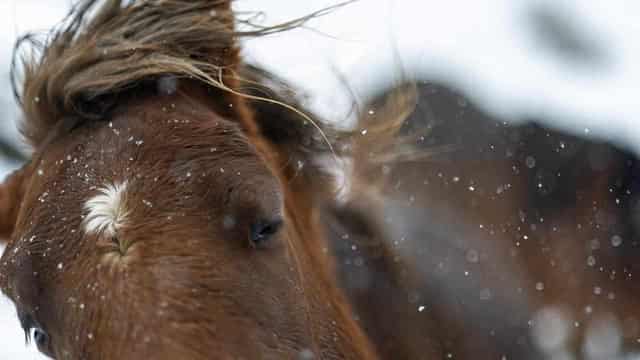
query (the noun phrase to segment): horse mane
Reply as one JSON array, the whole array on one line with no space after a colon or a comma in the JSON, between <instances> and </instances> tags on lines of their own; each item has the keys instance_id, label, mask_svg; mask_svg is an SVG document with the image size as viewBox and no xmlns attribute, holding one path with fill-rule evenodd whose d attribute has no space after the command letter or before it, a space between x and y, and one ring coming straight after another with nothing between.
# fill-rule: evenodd
<instances>
[{"instance_id":1,"label":"horse mane","mask_svg":"<svg viewBox=\"0 0 640 360\"><path fill-rule=\"evenodd\" d=\"M14 92L24 114L21 130L27 141L34 146L40 144L56 124L65 118L97 119L113 106L117 96L125 91L139 86L140 82L168 74L183 77L201 78L214 75L235 61L237 51L234 45L232 17L227 1L163 1L162 6L152 6L161 1L149 1L124 4L122 0L87 0L76 4L63 22L48 33L44 40L33 34L27 34L18 40L12 66L12 75ZM18 59L20 47L26 43L31 45L31 51ZM23 73L22 93L18 91L17 75L20 69Z\"/></svg>"},{"instance_id":2,"label":"horse mane","mask_svg":"<svg viewBox=\"0 0 640 360\"><path fill-rule=\"evenodd\" d=\"M255 26L248 20L236 19L228 0L157 0L137 1L115 0L80 0L73 8L64 21L43 36L30 33L20 38L16 44L11 72L13 91L23 113L21 132L28 143L36 148L45 141L60 124L71 119L76 122L105 119L119 101L135 91L139 91L165 77L193 79L212 88L242 96L237 91L243 76L252 80L251 88L256 89L256 81L265 83L267 74L256 67L244 66L241 70L237 38L242 37L256 37L297 27L313 17L323 15L329 8L286 23L267 27ZM244 31L236 31L236 21L253 27ZM21 51L26 44L30 51Z\"/></svg>"},{"instance_id":3,"label":"horse mane","mask_svg":"<svg viewBox=\"0 0 640 360\"><path fill-rule=\"evenodd\" d=\"M109 112L128 98L157 87L164 78L180 78L201 83L228 96L224 101L243 100L263 136L276 146L281 153L287 154L290 173L307 185L326 183L331 176L317 160L322 160L322 155L354 157L359 166L372 163L371 149L377 149L375 156L385 152L386 162L393 158L396 136L406 115L394 106L393 113L359 122L360 126L350 130L337 129L304 109L297 93L291 86L273 74L257 66L244 63L239 55L238 38L258 37L299 27L309 20L345 5L350 1L274 26L258 26L233 14L230 0L80 0L61 23L42 37L31 33L20 38L16 44L11 72L14 93L23 113L20 130L28 144L37 149L61 131L67 131L83 122L109 119ZM395 99L402 109L412 110L411 101ZM366 137L361 136L363 127L369 130ZM238 30L237 23L245 25L245 30ZM375 161L374 167L381 167L381 162ZM23 46L28 46L28 51L21 51Z\"/></svg>"}]
</instances>

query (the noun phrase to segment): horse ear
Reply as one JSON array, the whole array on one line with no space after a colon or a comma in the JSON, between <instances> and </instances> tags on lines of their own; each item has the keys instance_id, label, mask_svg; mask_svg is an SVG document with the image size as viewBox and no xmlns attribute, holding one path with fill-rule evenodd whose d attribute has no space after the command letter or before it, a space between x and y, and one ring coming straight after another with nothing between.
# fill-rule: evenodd
<instances>
[{"instance_id":1,"label":"horse ear","mask_svg":"<svg viewBox=\"0 0 640 360\"><path fill-rule=\"evenodd\" d=\"M24 194L27 182L30 176L29 165L25 166L17 170L7 177L0 185L0 242L5 241L10 237L14 230Z\"/></svg>"}]
</instances>

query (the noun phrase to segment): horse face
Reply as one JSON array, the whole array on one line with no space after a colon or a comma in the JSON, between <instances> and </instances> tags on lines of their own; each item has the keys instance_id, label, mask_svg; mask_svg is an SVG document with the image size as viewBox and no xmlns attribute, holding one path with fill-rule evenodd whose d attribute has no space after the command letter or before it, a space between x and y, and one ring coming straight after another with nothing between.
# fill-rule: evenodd
<instances>
[{"instance_id":1,"label":"horse face","mask_svg":"<svg viewBox=\"0 0 640 360\"><path fill-rule=\"evenodd\" d=\"M11 240L0 263L3 291L15 302L21 322L43 353L59 358L140 358L144 356L161 359L190 358L288 358L316 350L309 315L323 310L311 309L304 290L315 280L308 268L308 258L291 244L300 236L284 208L284 186L258 149L250 142L236 122L223 119L214 112L177 99L164 99L159 106L156 99L128 109L108 121L86 124L52 142L34 156L31 173L21 186L26 187Z\"/></svg>"}]
</instances>

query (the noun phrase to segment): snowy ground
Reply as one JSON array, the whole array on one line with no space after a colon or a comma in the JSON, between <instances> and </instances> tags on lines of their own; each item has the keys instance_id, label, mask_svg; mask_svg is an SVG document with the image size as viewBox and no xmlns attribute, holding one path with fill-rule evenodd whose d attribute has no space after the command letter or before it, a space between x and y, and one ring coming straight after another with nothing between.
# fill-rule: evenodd
<instances>
[{"instance_id":1,"label":"snowy ground","mask_svg":"<svg viewBox=\"0 0 640 360\"><path fill-rule=\"evenodd\" d=\"M339 120L344 118L348 108L344 89L337 74L344 76L361 98L399 77L398 64L408 73L444 82L460 89L492 113L518 119L543 119L552 126L589 136L612 139L635 151L640 151L640 128L634 120L640 113L637 97L640 81L640 42L636 41L640 34L640 2L620 0L450 0L446 2L431 0L361 0L309 24L314 30L302 29L264 39L248 41L245 45L246 55L264 64L307 90L312 97L309 104L323 115ZM13 119L15 115L8 87L8 71L12 44L17 34L26 30L45 29L63 16L70 3L66 0L14 0L1 0L0 5L0 116ZM241 10L264 10L267 22L286 20L337 2L326 0L293 1L289 0L236 0L236 7ZM12 307L6 299L0 299L0 359L35 359L34 350L27 350ZM8 121L0 136L15 138L14 126ZM16 165L0 161L0 178Z\"/></svg>"}]
</instances>

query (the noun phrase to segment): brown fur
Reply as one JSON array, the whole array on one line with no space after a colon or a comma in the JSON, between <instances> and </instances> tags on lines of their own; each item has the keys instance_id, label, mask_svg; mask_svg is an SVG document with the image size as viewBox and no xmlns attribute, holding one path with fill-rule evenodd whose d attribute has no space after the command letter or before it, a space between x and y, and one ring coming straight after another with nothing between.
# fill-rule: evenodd
<instances>
[{"instance_id":1,"label":"brown fur","mask_svg":"<svg viewBox=\"0 0 640 360\"><path fill-rule=\"evenodd\" d=\"M269 104L245 97L240 77L261 82L269 75L240 63L232 17L228 1L141 1L130 4L109 0L99 7L92 0L81 2L63 27L53 32L37 57L26 60L21 98L24 115L23 133L36 150L31 161L34 171L17 173L2 187L7 210L2 213L3 233L12 235L0 267L0 287L15 303L24 327L41 327L51 338L40 350L57 359L123 359L296 358L310 354L322 359L375 359L375 352L353 317L352 310L336 284L318 212L320 202L333 198L333 185L314 162L315 157L328 152L327 135L293 113L281 111L277 95L268 95ZM95 195L98 185L127 181L125 204L131 215L115 236L83 233L83 202ZM247 229L257 220L283 214L284 225L266 249L255 249L247 241ZM157 84L167 78L177 80L176 90L165 93Z\"/></svg>"}]
</instances>

